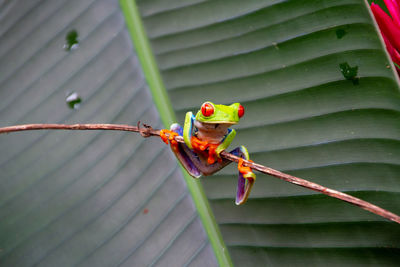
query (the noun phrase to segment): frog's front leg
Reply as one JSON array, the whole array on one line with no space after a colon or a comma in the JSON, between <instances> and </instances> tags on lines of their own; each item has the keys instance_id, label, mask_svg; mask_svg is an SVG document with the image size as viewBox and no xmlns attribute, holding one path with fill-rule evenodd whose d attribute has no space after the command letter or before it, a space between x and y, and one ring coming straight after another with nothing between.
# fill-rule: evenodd
<instances>
[{"instance_id":1,"label":"frog's front leg","mask_svg":"<svg viewBox=\"0 0 400 267\"><path fill-rule=\"evenodd\" d=\"M197 178L203 175L207 176L212 174L216 172L224 167L230 163L230 161L225 159L219 161L213 164L208 164L208 155L200 153L197 153L191 149L189 147L186 143L179 143L172 141L173 137L170 138L164 137L163 140L169 139L171 144L172 150L179 161L192 177ZM184 130L179 124L175 123L171 125L170 131L163 130L162 136L166 134L163 134L168 132L169 136L184 135Z\"/></svg>"}]
</instances>

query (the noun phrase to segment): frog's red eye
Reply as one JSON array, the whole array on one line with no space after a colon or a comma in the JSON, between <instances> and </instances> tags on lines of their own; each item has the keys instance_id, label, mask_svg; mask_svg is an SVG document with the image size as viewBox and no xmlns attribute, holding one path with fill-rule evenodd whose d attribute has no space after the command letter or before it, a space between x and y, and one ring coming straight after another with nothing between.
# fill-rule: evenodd
<instances>
[{"instance_id":1,"label":"frog's red eye","mask_svg":"<svg viewBox=\"0 0 400 267\"><path fill-rule=\"evenodd\" d=\"M241 105L239 105L238 110L238 115L240 119L244 114L245 110L244 112L244 107Z\"/></svg>"},{"instance_id":2,"label":"frog's red eye","mask_svg":"<svg viewBox=\"0 0 400 267\"><path fill-rule=\"evenodd\" d=\"M214 112L214 108L212 104L208 102L205 102L201 107L201 111L204 116L207 117L211 116Z\"/></svg>"}]
</instances>

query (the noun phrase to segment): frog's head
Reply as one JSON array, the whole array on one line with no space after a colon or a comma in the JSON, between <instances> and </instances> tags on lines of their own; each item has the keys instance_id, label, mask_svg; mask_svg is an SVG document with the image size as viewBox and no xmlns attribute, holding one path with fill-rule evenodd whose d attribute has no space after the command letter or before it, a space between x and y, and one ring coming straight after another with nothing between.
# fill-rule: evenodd
<instances>
[{"instance_id":1,"label":"frog's head","mask_svg":"<svg viewBox=\"0 0 400 267\"><path fill-rule=\"evenodd\" d=\"M235 103L229 106L223 105L216 105L211 102L207 101L207 102L203 103L200 110L196 113L196 120L203 123L218 124L234 124L238 123L240 118L244 115L244 110L243 106L239 103Z\"/></svg>"}]
</instances>

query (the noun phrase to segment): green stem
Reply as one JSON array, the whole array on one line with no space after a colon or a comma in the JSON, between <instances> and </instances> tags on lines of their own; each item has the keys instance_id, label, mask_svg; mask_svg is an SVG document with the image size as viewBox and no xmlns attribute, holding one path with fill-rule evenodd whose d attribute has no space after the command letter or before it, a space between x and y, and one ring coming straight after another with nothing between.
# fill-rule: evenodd
<instances>
[{"instance_id":1,"label":"green stem","mask_svg":"<svg viewBox=\"0 0 400 267\"><path fill-rule=\"evenodd\" d=\"M128 29L133 42L145 76L152 94L154 102L159 111L163 125L168 126L176 121L175 115L170 102L169 98L165 89L157 66L148 41L137 6L134 0L120 0L120 4L123 11ZM233 266L221 234L202 187L199 181L194 179L183 170L183 174L197 210L220 266Z\"/></svg>"}]
</instances>

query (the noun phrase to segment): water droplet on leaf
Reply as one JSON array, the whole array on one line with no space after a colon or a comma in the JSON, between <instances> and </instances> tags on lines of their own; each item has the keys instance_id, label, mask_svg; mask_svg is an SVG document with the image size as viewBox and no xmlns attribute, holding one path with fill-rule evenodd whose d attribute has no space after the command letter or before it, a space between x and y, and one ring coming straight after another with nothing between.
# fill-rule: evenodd
<instances>
[{"instance_id":1,"label":"water droplet on leaf","mask_svg":"<svg viewBox=\"0 0 400 267\"><path fill-rule=\"evenodd\" d=\"M66 36L66 44L64 44L64 49L67 51L69 51L77 49L79 46L79 38L78 33L76 30L72 30L68 32Z\"/></svg>"},{"instance_id":2,"label":"water droplet on leaf","mask_svg":"<svg viewBox=\"0 0 400 267\"><path fill-rule=\"evenodd\" d=\"M80 108L80 104L82 101L82 100L79 95L75 92L71 92L73 93L68 94L66 100L67 105L72 109L78 109Z\"/></svg>"}]
</instances>

